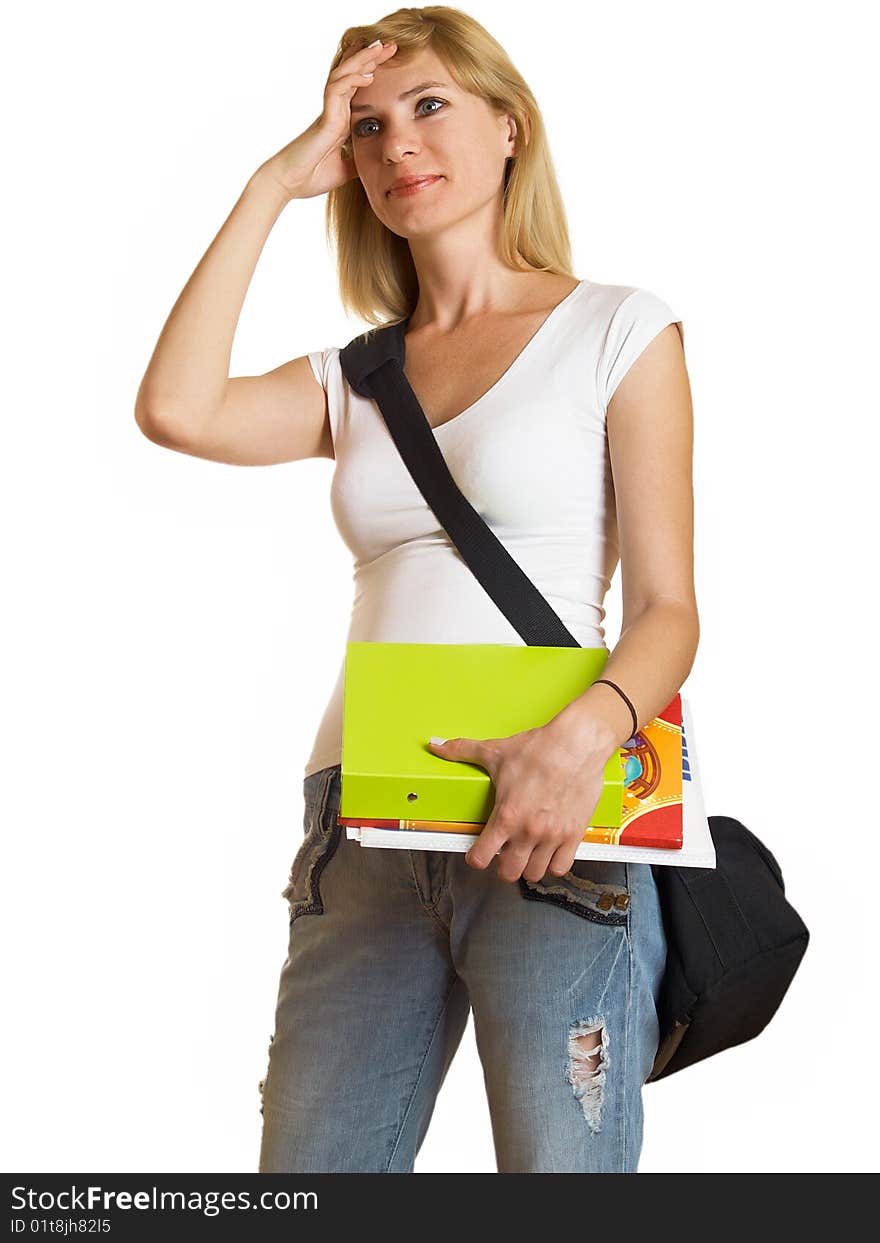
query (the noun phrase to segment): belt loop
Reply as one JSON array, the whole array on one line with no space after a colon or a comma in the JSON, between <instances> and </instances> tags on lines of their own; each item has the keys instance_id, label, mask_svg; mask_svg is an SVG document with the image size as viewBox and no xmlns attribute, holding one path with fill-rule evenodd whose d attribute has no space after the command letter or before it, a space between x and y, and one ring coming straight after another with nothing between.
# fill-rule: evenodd
<instances>
[{"instance_id":1,"label":"belt loop","mask_svg":"<svg viewBox=\"0 0 880 1243\"><path fill-rule=\"evenodd\" d=\"M341 764L326 768L322 786L322 790L319 804L322 817L330 805L332 795L336 795L336 802L341 801Z\"/></svg>"}]
</instances>

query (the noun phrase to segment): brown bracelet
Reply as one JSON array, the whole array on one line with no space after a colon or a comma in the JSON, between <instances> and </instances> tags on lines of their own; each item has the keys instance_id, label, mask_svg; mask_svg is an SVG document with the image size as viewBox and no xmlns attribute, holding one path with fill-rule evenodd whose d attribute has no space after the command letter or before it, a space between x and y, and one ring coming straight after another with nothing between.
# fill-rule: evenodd
<instances>
[{"instance_id":1,"label":"brown bracelet","mask_svg":"<svg viewBox=\"0 0 880 1243\"><path fill-rule=\"evenodd\" d=\"M596 679L593 684L604 683L614 688L622 697L631 711L633 722L633 729L630 737L634 738L638 731L638 719L633 705L629 699L617 684L607 679Z\"/></svg>"}]
</instances>

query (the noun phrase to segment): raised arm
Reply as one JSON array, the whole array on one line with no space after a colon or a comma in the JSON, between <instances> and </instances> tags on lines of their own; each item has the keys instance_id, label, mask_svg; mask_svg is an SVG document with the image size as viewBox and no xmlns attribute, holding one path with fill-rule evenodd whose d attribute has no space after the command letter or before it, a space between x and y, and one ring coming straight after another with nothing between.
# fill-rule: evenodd
<instances>
[{"instance_id":1,"label":"raised arm","mask_svg":"<svg viewBox=\"0 0 880 1243\"><path fill-rule=\"evenodd\" d=\"M163 328L136 396L135 417L139 427L154 443L192 455L235 464L261 465L333 454L325 394L312 373L307 357L300 356L262 375L229 378L232 344L244 300L261 251L272 228L288 201L322 194L356 176L354 162L341 151L351 129L350 99L376 64L392 55L396 45L362 49L345 58L327 79L322 112L303 133L262 165L252 177L176 301Z\"/></svg>"}]
</instances>

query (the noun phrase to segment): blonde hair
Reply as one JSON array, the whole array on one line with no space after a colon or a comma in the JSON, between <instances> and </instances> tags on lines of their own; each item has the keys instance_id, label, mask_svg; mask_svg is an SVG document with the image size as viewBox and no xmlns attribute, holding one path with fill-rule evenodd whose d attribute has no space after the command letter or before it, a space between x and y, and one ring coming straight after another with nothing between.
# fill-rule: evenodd
<instances>
[{"instance_id":1,"label":"blonde hair","mask_svg":"<svg viewBox=\"0 0 880 1243\"><path fill-rule=\"evenodd\" d=\"M441 58L459 89L481 96L494 108L511 114L517 123L518 155L509 158L505 169L501 250L503 261L520 271L524 262L533 269L571 276L571 248L565 211L550 153L542 117L535 97L501 45L470 15L445 5L419 8L401 8L371 25L349 27L343 34L331 66L331 73L346 55L377 40L396 43L402 58L428 47ZM407 240L392 232L375 216L360 179L356 177L329 192L326 210L327 243L335 244L339 290L344 309L376 327L411 316L418 298L417 275Z\"/></svg>"}]
</instances>

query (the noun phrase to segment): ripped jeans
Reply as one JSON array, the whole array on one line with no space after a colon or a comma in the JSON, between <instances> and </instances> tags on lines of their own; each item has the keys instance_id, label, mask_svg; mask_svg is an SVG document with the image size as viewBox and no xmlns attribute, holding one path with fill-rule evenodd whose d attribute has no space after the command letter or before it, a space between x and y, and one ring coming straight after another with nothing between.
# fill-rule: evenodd
<instances>
[{"instance_id":1,"label":"ripped jeans","mask_svg":"<svg viewBox=\"0 0 880 1243\"><path fill-rule=\"evenodd\" d=\"M635 1172L643 1141L642 1087L651 1071L660 1038L656 1002L667 955L659 900L650 865L579 859L565 876L509 883L496 876L497 858L484 871L470 867L461 853L360 847L337 823L342 773L338 764L304 778L305 832L284 893L290 912L288 955L282 969L266 1078L260 1082L262 1129L259 1172L412 1172L440 1089L473 1008L477 1046L484 1073L498 1172Z\"/></svg>"}]
</instances>

